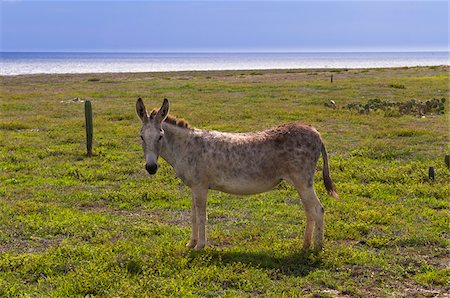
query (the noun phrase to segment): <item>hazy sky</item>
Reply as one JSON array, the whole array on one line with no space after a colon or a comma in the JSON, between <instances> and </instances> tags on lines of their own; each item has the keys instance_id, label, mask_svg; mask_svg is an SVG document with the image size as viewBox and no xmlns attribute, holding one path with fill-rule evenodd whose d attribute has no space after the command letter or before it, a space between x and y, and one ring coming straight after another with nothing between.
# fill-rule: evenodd
<instances>
[{"instance_id":1,"label":"hazy sky","mask_svg":"<svg viewBox=\"0 0 450 298\"><path fill-rule=\"evenodd\" d=\"M448 29L449 1L331 1L233 1L229 2L213 1L70 1L1 1L1 51L143 51L147 52L176 51L371 51L388 50L448 50Z\"/></svg>"}]
</instances>

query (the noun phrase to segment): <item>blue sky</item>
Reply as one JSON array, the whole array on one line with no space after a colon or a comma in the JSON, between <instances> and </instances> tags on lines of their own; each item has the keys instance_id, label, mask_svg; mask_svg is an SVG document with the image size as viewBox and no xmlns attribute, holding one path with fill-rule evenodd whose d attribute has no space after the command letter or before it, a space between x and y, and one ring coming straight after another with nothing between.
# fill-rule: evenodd
<instances>
[{"instance_id":1,"label":"blue sky","mask_svg":"<svg viewBox=\"0 0 450 298\"><path fill-rule=\"evenodd\" d=\"M448 30L449 6L448 1L256 1L101 1L43 1L19 0L9 1L1 0L1 51L93 51L132 52L259 51L381 51L448 50Z\"/></svg>"}]
</instances>

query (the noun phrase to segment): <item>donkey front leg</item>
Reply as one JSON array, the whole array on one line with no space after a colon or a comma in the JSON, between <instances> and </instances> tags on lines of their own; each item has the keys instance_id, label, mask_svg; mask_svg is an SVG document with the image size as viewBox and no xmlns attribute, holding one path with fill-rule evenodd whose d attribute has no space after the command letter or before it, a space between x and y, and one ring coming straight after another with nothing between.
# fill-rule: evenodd
<instances>
[{"instance_id":1,"label":"donkey front leg","mask_svg":"<svg viewBox=\"0 0 450 298\"><path fill-rule=\"evenodd\" d=\"M192 216L193 226L192 234L191 239L192 241L192 238L196 239L196 244L193 250L200 250L204 248L207 242L206 237L206 228L207 216L206 207L207 195L208 189L203 187L196 187L192 189L193 203L192 211L194 212Z\"/></svg>"},{"instance_id":2,"label":"donkey front leg","mask_svg":"<svg viewBox=\"0 0 450 298\"><path fill-rule=\"evenodd\" d=\"M193 194L192 199L191 218L191 223L192 229L190 239L190 241L185 245L189 248L193 248L196 246L198 239L198 231L197 218L196 213L197 215L196 208L195 197Z\"/></svg>"}]
</instances>

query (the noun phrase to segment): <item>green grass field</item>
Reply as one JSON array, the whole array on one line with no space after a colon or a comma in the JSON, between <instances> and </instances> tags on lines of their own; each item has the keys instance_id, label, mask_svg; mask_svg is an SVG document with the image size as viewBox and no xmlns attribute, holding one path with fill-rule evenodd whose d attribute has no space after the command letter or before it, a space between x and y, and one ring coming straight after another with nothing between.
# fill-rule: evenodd
<instances>
[{"instance_id":1,"label":"green grass field","mask_svg":"<svg viewBox=\"0 0 450 298\"><path fill-rule=\"evenodd\" d=\"M450 172L444 162L445 155L449 153L449 67L444 66L394 69L241 71L121 74L47 75L0 77L0 296L12 297L127 296L230 297L236 296L387 297L447 297L449 290ZM326 195L318 167L315 186L325 208L325 250L319 254L305 253L301 249L306 218L300 199L292 186L283 183L269 193L241 197L210 191L208 203L209 221L208 229L209 247L201 252L191 252L184 246L190 235L190 190L175 177L171 166L160 160L161 168L153 178L146 173L139 135L140 122L135 114L135 101L141 96L149 107L160 105L164 96L171 100L171 113L189 121L193 127L238 132L262 129L286 122L299 120L313 125L321 132L329 154L331 174L340 194L339 200ZM445 114L433 113L422 116L413 113L402 115L396 109L360 112L343 108L350 103L362 104L374 99L400 103L412 100L424 101L446 98ZM62 102L76 97L92 100L94 115L94 157L85 157L84 104ZM436 173L435 180L428 180L428 169L432 165ZM337 108L324 107L331 100L336 102Z\"/></svg>"}]
</instances>

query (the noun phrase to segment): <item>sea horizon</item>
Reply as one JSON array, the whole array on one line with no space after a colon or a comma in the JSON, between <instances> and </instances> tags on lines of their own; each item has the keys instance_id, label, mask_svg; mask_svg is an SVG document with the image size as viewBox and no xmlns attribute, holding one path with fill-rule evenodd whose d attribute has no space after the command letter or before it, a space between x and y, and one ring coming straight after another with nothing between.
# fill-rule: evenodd
<instances>
[{"instance_id":1,"label":"sea horizon","mask_svg":"<svg viewBox=\"0 0 450 298\"><path fill-rule=\"evenodd\" d=\"M147 72L196 71L219 70L253 70L276 69L306 69L367 68L405 67L449 65L449 51L422 51L417 51L288 51L278 52L261 51L203 52L199 51L159 52L147 52L67 51L62 52L42 51L36 52L22 51L14 52L6 51L0 52L0 75L53 74L88 73Z\"/></svg>"}]
</instances>

